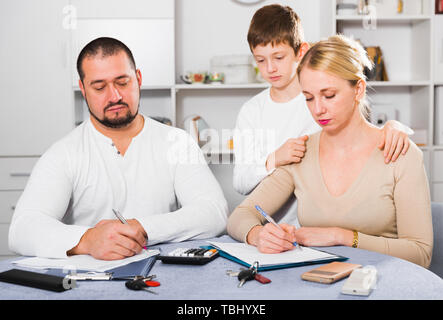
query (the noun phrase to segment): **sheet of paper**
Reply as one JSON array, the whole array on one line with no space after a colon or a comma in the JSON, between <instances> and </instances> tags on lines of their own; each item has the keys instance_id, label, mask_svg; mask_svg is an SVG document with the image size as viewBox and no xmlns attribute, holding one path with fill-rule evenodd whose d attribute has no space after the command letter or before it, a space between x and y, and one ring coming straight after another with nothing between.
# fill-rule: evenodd
<instances>
[{"instance_id":1,"label":"sheet of paper","mask_svg":"<svg viewBox=\"0 0 443 320\"><path fill-rule=\"evenodd\" d=\"M18 266L42 269L55 269L80 270L102 272L119 267L159 254L159 250L148 250L147 253L144 249L140 254L127 258L119 260L108 261L96 259L89 255L77 255L62 259L57 259L33 257L14 261L12 263Z\"/></svg>"},{"instance_id":2,"label":"sheet of paper","mask_svg":"<svg viewBox=\"0 0 443 320\"><path fill-rule=\"evenodd\" d=\"M243 243L231 243L209 242L214 246L231 255L251 265L256 261L258 261L260 266L268 266L303 262L335 257L335 255L306 247L304 247L300 250L296 249L276 254L266 254L259 252L256 247Z\"/></svg>"}]
</instances>

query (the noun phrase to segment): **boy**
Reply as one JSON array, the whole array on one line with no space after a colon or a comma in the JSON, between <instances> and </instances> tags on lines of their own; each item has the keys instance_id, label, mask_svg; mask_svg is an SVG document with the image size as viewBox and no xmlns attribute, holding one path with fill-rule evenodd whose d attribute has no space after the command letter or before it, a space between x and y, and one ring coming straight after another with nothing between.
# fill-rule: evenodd
<instances>
[{"instance_id":1,"label":"boy","mask_svg":"<svg viewBox=\"0 0 443 320\"><path fill-rule=\"evenodd\" d=\"M270 88L263 91L244 104L239 113L234 134L234 144L235 162L233 182L235 190L242 194L248 194L266 177L274 171L277 167L302 161L305 150L305 142L309 135L321 130L312 117L308 109L297 78L296 71L298 64L310 47L304 40L303 31L299 17L290 7L275 4L262 7L253 16L248 33L248 42L262 77L271 84ZM387 163L396 160L400 153L405 154L409 146L408 135L404 132L395 128L404 128L401 124L395 121L389 121L384 130L384 140L380 141L379 148L385 147L384 155ZM293 195L284 207L274 217L280 218L285 214L281 222L286 222L290 224L297 224L295 208L295 198Z\"/></svg>"}]
</instances>

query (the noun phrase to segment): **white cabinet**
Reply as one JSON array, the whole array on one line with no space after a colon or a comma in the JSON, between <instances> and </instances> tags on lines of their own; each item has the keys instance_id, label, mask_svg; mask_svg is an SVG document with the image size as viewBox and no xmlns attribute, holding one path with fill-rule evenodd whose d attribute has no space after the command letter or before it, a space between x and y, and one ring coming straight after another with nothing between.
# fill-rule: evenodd
<instances>
[{"instance_id":1,"label":"white cabinet","mask_svg":"<svg viewBox=\"0 0 443 320\"><path fill-rule=\"evenodd\" d=\"M76 63L78 55L83 47L92 40L101 37L113 37L123 42L130 48L136 62L136 67L141 70L142 76L142 85L145 87L163 87L172 86L175 82L174 59L174 21L172 18L162 19L78 19L77 28L72 31L73 50L72 61L73 68L72 73L74 86L78 86L78 76L76 68Z\"/></svg>"},{"instance_id":2,"label":"white cabinet","mask_svg":"<svg viewBox=\"0 0 443 320\"><path fill-rule=\"evenodd\" d=\"M437 84L443 85L443 31L442 33L443 27L443 14L439 14L434 16L434 71L434 79Z\"/></svg>"},{"instance_id":3,"label":"white cabinet","mask_svg":"<svg viewBox=\"0 0 443 320\"><path fill-rule=\"evenodd\" d=\"M0 158L0 190L23 190L34 166L38 159L39 158L33 157L14 157L10 158Z\"/></svg>"},{"instance_id":4,"label":"white cabinet","mask_svg":"<svg viewBox=\"0 0 443 320\"><path fill-rule=\"evenodd\" d=\"M433 182L439 182L443 183L443 150L436 150L435 152L434 150L433 160L433 164L434 168L433 173Z\"/></svg>"},{"instance_id":5,"label":"white cabinet","mask_svg":"<svg viewBox=\"0 0 443 320\"><path fill-rule=\"evenodd\" d=\"M70 2L74 9L77 17L91 19L104 18L108 19L119 18L143 19L148 18L158 19L167 18L169 19L174 18L174 0L142 0L127 0L123 2L120 0L92 0L71 0Z\"/></svg>"},{"instance_id":6,"label":"white cabinet","mask_svg":"<svg viewBox=\"0 0 443 320\"><path fill-rule=\"evenodd\" d=\"M428 181L431 186L431 165L430 160L431 162L430 155L430 151L426 150L422 150L423 152L423 160L426 171L426 173L428 180Z\"/></svg>"},{"instance_id":7,"label":"white cabinet","mask_svg":"<svg viewBox=\"0 0 443 320\"><path fill-rule=\"evenodd\" d=\"M1 158L0 156L0 257L13 255L13 253L9 251L7 238L9 227L17 202L25 187L33 167L39 158L35 157L21 157Z\"/></svg>"},{"instance_id":8,"label":"white cabinet","mask_svg":"<svg viewBox=\"0 0 443 320\"><path fill-rule=\"evenodd\" d=\"M8 241L9 227L15 207L20 196L23 191L0 191L0 258L14 255L14 253L9 250L8 245Z\"/></svg>"},{"instance_id":9,"label":"white cabinet","mask_svg":"<svg viewBox=\"0 0 443 320\"><path fill-rule=\"evenodd\" d=\"M1 70L0 85L1 114L0 119L0 256L9 256L13 254L9 250L7 241L9 225L15 205L23 189L36 161L53 143L61 138L74 128L74 94L72 90L70 56L70 35L63 22L65 17L64 9L69 4L69 0L48 0L42 1L26 0L0 1L0 37L2 44L0 55Z\"/></svg>"},{"instance_id":10,"label":"white cabinet","mask_svg":"<svg viewBox=\"0 0 443 320\"><path fill-rule=\"evenodd\" d=\"M433 201L438 202L443 202L443 183L434 183L433 186L433 191L432 198L433 196Z\"/></svg>"},{"instance_id":11,"label":"white cabinet","mask_svg":"<svg viewBox=\"0 0 443 320\"><path fill-rule=\"evenodd\" d=\"M63 28L63 8L69 1L54 0L40 1L26 0L0 1L0 10L2 17L0 21L0 37L2 44L0 55L1 66L0 89L1 112L0 121L0 156L16 156L41 155L50 145L73 129L74 125L73 94L72 90L69 57L69 31Z\"/></svg>"},{"instance_id":12,"label":"white cabinet","mask_svg":"<svg viewBox=\"0 0 443 320\"><path fill-rule=\"evenodd\" d=\"M7 224L0 224L0 259L1 259L6 256L11 256L15 254L9 250L8 243L8 235L9 225Z\"/></svg>"},{"instance_id":13,"label":"white cabinet","mask_svg":"<svg viewBox=\"0 0 443 320\"><path fill-rule=\"evenodd\" d=\"M71 74L73 86L75 93L75 123L79 124L90 115L78 87L78 77L76 66L78 54L85 45L94 39L100 37L112 37L120 40L128 46L133 54L136 63L136 67L140 69L142 74L142 91L140 101L140 111L145 115L167 117L175 124L175 92L173 88L175 81L175 27L174 18L175 0L164 0L160 1L152 0L131 0L124 3L116 0L109 1L97 0L93 1L79 0L72 0L72 4L77 16L76 27L72 29Z\"/></svg>"},{"instance_id":14,"label":"white cabinet","mask_svg":"<svg viewBox=\"0 0 443 320\"><path fill-rule=\"evenodd\" d=\"M19 198L20 198L22 191L22 190L18 191L0 191L0 224L8 224L11 222L12 216Z\"/></svg>"}]
</instances>

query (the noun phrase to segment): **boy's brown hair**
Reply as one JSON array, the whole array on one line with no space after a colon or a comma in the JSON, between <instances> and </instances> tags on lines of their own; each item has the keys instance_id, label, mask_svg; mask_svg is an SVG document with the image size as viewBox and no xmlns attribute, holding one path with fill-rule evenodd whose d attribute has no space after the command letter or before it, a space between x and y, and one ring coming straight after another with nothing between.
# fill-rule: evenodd
<instances>
[{"instance_id":1,"label":"boy's brown hair","mask_svg":"<svg viewBox=\"0 0 443 320\"><path fill-rule=\"evenodd\" d=\"M263 45L265 46L270 43L274 46L281 43L285 43L292 47L296 56L304 39L303 30L299 16L288 6L283 6L276 4L264 6L255 13L251 21L247 38L251 51L259 45Z\"/></svg>"}]
</instances>

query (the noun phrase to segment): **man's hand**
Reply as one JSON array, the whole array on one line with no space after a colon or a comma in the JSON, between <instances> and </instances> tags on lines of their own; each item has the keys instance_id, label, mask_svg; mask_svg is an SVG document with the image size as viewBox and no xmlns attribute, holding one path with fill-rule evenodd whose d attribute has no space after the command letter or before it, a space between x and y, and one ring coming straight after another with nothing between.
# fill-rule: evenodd
<instances>
[{"instance_id":1,"label":"man's hand","mask_svg":"<svg viewBox=\"0 0 443 320\"><path fill-rule=\"evenodd\" d=\"M306 150L305 142L308 140L308 136L303 136L299 138L293 138L289 139L279 148L274 152L269 155L266 163L266 167L269 172L272 169L277 167L282 166L293 163L299 163L303 157Z\"/></svg>"},{"instance_id":2,"label":"man's hand","mask_svg":"<svg viewBox=\"0 0 443 320\"><path fill-rule=\"evenodd\" d=\"M405 155L408 149L410 144L408 135L413 134L413 132L409 127L405 126L399 122L394 120L389 120L385 125L382 130L381 138L378 147L380 150L384 150L385 163L388 164L390 161L395 162L400 154Z\"/></svg>"},{"instance_id":3,"label":"man's hand","mask_svg":"<svg viewBox=\"0 0 443 320\"><path fill-rule=\"evenodd\" d=\"M118 220L103 220L98 223L92 228L87 230L80 240L77 246L68 251L68 255L84 254L88 254L97 259L106 260L117 260L132 256L141 252L141 251L146 244L146 237L147 235L144 229L138 221L134 219L128 220L128 225L123 224Z\"/></svg>"}]
</instances>

